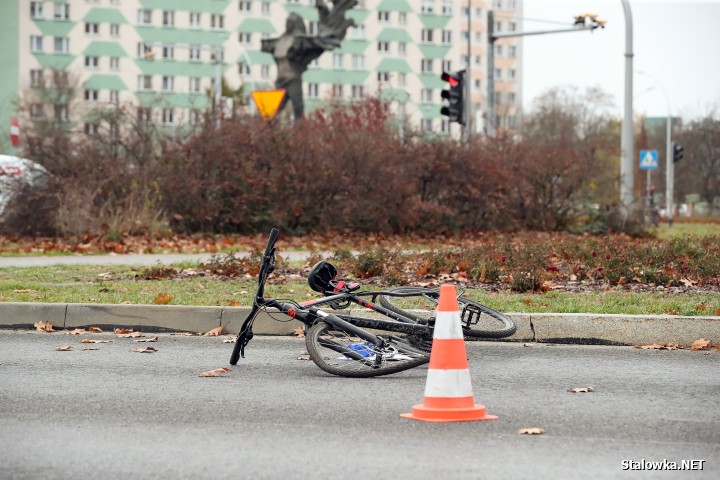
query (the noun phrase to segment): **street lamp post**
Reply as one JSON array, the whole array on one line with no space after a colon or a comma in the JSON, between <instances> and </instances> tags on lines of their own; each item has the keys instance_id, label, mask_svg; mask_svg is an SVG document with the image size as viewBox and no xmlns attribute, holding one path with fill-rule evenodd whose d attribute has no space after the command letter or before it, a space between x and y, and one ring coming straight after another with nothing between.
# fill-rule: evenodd
<instances>
[{"instance_id":1,"label":"street lamp post","mask_svg":"<svg viewBox=\"0 0 720 480\"><path fill-rule=\"evenodd\" d=\"M624 10L626 30L625 72L624 113L621 138L620 201L625 219L632 213L634 200L633 190L634 178L634 168L633 121L633 107L632 103L633 95L633 50L632 27L632 18L629 0L621 0Z\"/></svg>"}]
</instances>

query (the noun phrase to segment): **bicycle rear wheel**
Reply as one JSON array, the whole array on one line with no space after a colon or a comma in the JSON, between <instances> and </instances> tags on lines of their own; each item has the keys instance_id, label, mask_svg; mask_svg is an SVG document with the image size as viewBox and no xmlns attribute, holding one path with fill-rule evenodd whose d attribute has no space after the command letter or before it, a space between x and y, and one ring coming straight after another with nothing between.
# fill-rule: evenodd
<instances>
[{"instance_id":1,"label":"bicycle rear wheel","mask_svg":"<svg viewBox=\"0 0 720 480\"><path fill-rule=\"evenodd\" d=\"M413 347L403 339L390 335L382 335L385 342L384 346L373 345L341 329L324 322L318 322L310 328L306 335L306 345L309 355L316 365L324 371L334 375L359 378L381 376L395 373L427 363L429 359L429 353Z\"/></svg>"},{"instance_id":2,"label":"bicycle rear wheel","mask_svg":"<svg viewBox=\"0 0 720 480\"><path fill-rule=\"evenodd\" d=\"M462 329L465 336L477 338L502 338L510 336L517 330L513 321L501 313L479 303L463 297L457 297L461 316ZM379 300L380 304L390 310L412 319L416 322L426 324L435 314L440 293L437 290L419 287L397 287L387 290L391 293L410 294L403 297L387 295L380 295Z\"/></svg>"}]
</instances>

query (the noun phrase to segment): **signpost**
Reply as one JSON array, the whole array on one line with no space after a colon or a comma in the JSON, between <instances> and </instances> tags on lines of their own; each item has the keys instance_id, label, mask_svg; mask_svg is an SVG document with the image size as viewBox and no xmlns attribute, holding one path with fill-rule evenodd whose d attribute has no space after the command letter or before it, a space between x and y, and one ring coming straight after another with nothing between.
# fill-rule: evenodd
<instances>
[{"instance_id":1,"label":"signpost","mask_svg":"<svg viewBox=\"0 0 720 480\"><path fill-rule=\"evenodd\" d=\"M285 98L286 93L286 89L278 89L276 90L256 90L251 93L253 99L261 116L267 121L272 121L277 113Z\"/></svg>"},{"instance_id":2,"label":"signpost","mask_svg":"<svg viewBox=\"0 0 720 480\"><path fill-rule=\"evenodd\" d=\"M651 171L658 168L658 154L657 150L640 150L639 163L639 169L647 171L646 182L646 211L648 215L647 218L652 218L654 224L657 222L657 216L654 211L654 186L651 185Z\"/></svg>"}]
</instances>

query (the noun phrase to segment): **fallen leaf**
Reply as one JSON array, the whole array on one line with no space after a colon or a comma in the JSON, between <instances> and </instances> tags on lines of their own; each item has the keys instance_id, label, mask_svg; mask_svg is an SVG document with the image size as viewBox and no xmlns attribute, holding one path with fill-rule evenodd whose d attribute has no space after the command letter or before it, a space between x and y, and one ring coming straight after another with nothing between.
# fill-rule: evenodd
<instances>
[{"instance_id":1,"label":"fallen leaf","mask_svg":"<svg viewBox=\"0 0 720 480\"><path fill-rule=\"evenodd\" d=\"M211 330L204 334L204 336L216 336L223 335L227 333L226 329L224 325L222 325Z\"/></svg>"},{"instance_id":2,"label":"fallen leaf","mask_svg":"<svg viewBox=\"0 0 720 480\"><path fill-rule=\"evenodd\" d=\"M199 336L200 334L201 333L193 332L175 332L177 333L173 333L170 335L185 336Z\"/></svg>"},{"instance_id":3,"label":"fallen leaf","mask_svg":"<svg viewBox=\"0 0 720 480\"><path fill-rule=\"evenodd\" d=\"M703 301L702 303L696 305L695 308L696 311L705 311L706 309L706 305Z\"/></svg>"},{"instance_id":4,"label":"fallen leaf","mask_svg":"<svg viewBox=\"0 0 720 480\"><path fill-rule=\"evenodd\" d=\"M301 338L305 337L305 333L304 326L299 326L294 329L294 333L297 337Z\"/></svg>"},{"instance_id":5,"label":"fallen leaf","mask_svg":"<svg viewBox=\"0 0 720 480\"><path fill-rule=\"evenodd\" d=\"M639 345L635 345L634 348L644 349L667 350L676 350L680 348L678 344L668 343L663 345L657 344Z\"/></svg>"},{"instance_id":6,"label":"fallen leaf","mask_svg":"<svg viewBox=\"0 0 720 480\"><path fill-rule=\"evenodd\" d=\"M85 346L81 349L85 351L90 350L99 350L99 348L95 347L89 347Z\"/></svg>"},{"instance_id":7,"label":"fallen leaf","mask_svg":"<svg viewBox=\"0 0 720 480\"><path fill-rule=\"evenodd\" d=\"M72 351L74 347L70 346L57 346L53 348L55 349L53 350L60 351Z\"/></svg>"},{"instance_id":8,"label":"fallen leaf","mask_svg":"<svg viewBox=\"0 0 720 480\"><path fill-rule=\"evenodd\" d=\"M704 337L693 342L690 349L693 350L704 350L710 348L710 341L706 340Z\"/></svg>"},{"instance_id":9,"label":"fallen leaf","mask_svg":"<svg viewBox=\"0 0 720 480\"><path fill-rule=\"evenodd\" d=\"M523 428L519 430L518 431L519 434L524 435L522 434L529 435L539 435L544 433L544 429L542 428L537 427L533 427L531 428Z\"/></svg>"},{"instance_id":10,"label":"fallen leaf","mask_svg":"<svg viewBox=\"0 0 720 480\"><path fill-rule=\"evenodd\" d=\"M164 305L169 304L172 299L172 298L169 294L163 293L159 293L153 300L154 305L155 304Z\"/></svg>"},{"instance_id":11,"label":"fallen leaf","mask_svg":"<svg viewBox=\"0 0 720 480\"><path fill-rule=\"evenodd\" d=\"M121 334L116 335L120 338L135 338L144 337L144 334L140 332L130 332L132 333L122 334Z\"/></svg>"},{"instance_id":12,"label":"fallen leaf","mask_svg":"<svg viewBox=\"0 0 720 480\"><path fill-rule=\"evenodd\" d=\"M83 328L77 328L71 331L65 332L65 334L74 335L79 335L87 333L85 329Z\"/></svg>"},{"instance_id":13,"label":"fallen leaf","mask_svg":"<svg viewBox=\"0 0 720 480\"><path fill-rule=\"evenodd\" d=\"M156 335L155 337L138 340L135 340L135 342L156 342L158 341L158 337Z\"/></svg>"},{"instance_id":14,"label":"fallen leaf","mask_svg":"<svg viewBox=\"0 0 720 480\"><path fill-rule=\"evenodd\" d=\"M668 309L663 311L663 314L668 315L679 315L679 311L676 309Z\"/></svg>"},{"instance_id":15,"label":"fallen leaf","mask_svg":"<svg viewBox=\"0 0 720 480\"><path fill-rule=\"evenodd\" d=\"M141 348L136 348L132 350L132 351L140 353L153 353L157 351L159 351L158 350L151 346L147 347Z\"/></svg>"},{"instance_id":16,"label":"fallen leaf","mask_svg":"<svg viewBox=\"0 0 720 480\"><path fill-rule=\"evenodd\" d=\"M34 323L34 327L35 327L37 331L48 332L54 332L53 325L52 321L48 320L49 321L39 321Z\"/></svg>"},{"instance_id":17,"label":"fallen leaf","mask_svg":"<svg viewBox=\"0 0 720 480\"><path fill-rule=\"evenodd\" d=\"M31 289L17 289L13 290L13 293L35 293L38 291Z\"/></svg>"},{"instance_id":18,"label":"fallen leaf","mask_svg":"<svg viewBox=\"0 0 720 480\"><path fill-rule=\"evenodd\" d=\"M714 310L714 316L720 316L720 308Z\"/></svg>"},{"instance_id":19,"label":"fallen leaf","mask_svg":"<svg viewBox=\"0 0 720 480\"><path fill-rule=\"evenodd\" d=\"M132 332L133 330L134 329L120 328L115 328L113 332L119 335L120 334L127 334Z\"/></svg>"},{"instance_id":20,"label":"fallen leaf","mask_svg":"<svg viewBox=\"0 0 720 480\"><path fill-rule=\"evenodd\" d=\"M587 393L592 392L595 390L591 387L575 387L567 390L568 392L577 393Z\"/></svg>"},{"instance_id":21,"label":"fallen leaf","mask_svg":"<svg viewBox=\"0 0 720 480\"><path fill-rule=\"evenodd\" d=\"M232 307L238 307L243 305L240 302L236 301L230 301L228 305Z\"/></svg>"},{"instance_id":22,"label":"fallen leaf","mask_svg":"<svg viewBox=\"0 0 720 480\"><path fill-rule=\"evenodd\" d=\"M528 343L524 343L523 346L524 347L529 347L529 348L533 347L533 344Z\"/></svg>"},{"instance_id":23,"label":"fallen leaf","mask_svg":"<svg viewBox=\"0 0 720 480\"><path fill-rule=\"evenodd\" d=\"M200 373L199 376L204 377L218 377L222 376L221 374L225 373L230 371L230 368L225 367L217 369Z\"/></svg>"},{"instance_id":24,"label":"fallen leaf","mask_svg":"<svg viewBox=\"0 0 720 480\"><path fill-rule=\"evenodd\" d=\"M311 358L309 354L302 354L297 357L297 360L311 360Z\"/></svg>"},{"instance_id":25,"label":"fallen leaf","mask_svg":"<svg viewBox=\"0 0 720 480\"><path fill-rule=\"evenodd\" d=\"M223 340L223 343L235 343L236 339L235 337L230 337L232 338L227 338Z\"/></svg>"},{"instance_id":26,"label":"fallen leaf","mask_svg":"<svg viewBox=\"0 0 720 480\"><path fill-rule=\"evenodd\" d=\"M94 344L99 343L112 343L112 340L98 340L88 339L84 339L80 342L83 343L90 343Z\"/></svg>"},{"instance_id":27,"label":"fallen leaf","mask_svg":"<svg viewBox=\"0 0 720 480\"><path fill-rule=\"evenodd\" d=\"M101 329L97 327L89 327L88 331L91 333L102 333L102 329Z\"/></svg>"},{"instance_id":28,"label":"fallen leaf","mask_svg":"<svg viewBox=\"0 0 720 480\"><path fill-rule=\"evenodd\" d=\"M529 299L525 299L524 302L525 305L529 305L533 302Z\"/></svg>"},{"instance_id":29,"label":"fallen leaf","mask_svg":"<svg viewBox=\"0 0 720 480\"><path fill-rule=\"evenodd\" d=\"M682 278L680 281L682 284L689 287L695 284L696 282L690 280L685 278Z\"/></svg>"}]
</instances>

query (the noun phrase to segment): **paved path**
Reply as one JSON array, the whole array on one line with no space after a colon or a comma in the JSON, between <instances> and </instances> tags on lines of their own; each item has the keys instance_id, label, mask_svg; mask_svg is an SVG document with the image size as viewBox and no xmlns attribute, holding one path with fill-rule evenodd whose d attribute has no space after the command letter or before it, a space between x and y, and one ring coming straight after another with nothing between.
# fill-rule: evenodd
<instances>
[{"instance_id":1,"label":"paved path","mask_svg":"<svg viewBox=\"0 0 720 480\"><path fill-rule=\"evenodd\" d=\"M718 373L720 352L649 351L623 347L540 345L525 349L521 344L467 343L475 400L500 417L498 421L445 424L416 422L398 417L423 399L427 368L419 368L384 378L361 380L327 376L311 362L296 359L305 349L302 339L260 336L250 343L245 358L224 378L200 378L200 372L227 366L231 347L219 338L161 335L157 343L143 344L98 333L91 338L115 340L96 351L83 351L79 336L0 331L0 479L132 478L183 479L257 478L262 479L378 478L399 479L681 478L720 479L720 421ZM623 472L622 461L664 461L705 460L702 472ZM518 435L518 428L543 427L546 433L539 436ZM160 351L150 354L130 352L133 347L152 345ZM567 388L593 386L594 393L573 394ZM74 351L56 352L53 346L74 345Z\"/></svg>"}]
</instances>

